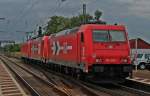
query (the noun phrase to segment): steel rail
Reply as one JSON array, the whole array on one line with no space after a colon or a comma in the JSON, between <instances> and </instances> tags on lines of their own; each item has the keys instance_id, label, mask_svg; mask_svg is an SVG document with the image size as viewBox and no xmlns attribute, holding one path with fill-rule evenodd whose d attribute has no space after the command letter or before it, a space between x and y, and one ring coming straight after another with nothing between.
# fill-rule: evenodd
<instances>
[{"instance_id":1,"label":"steel rail","mask_svg":"<svg viewBox=\"0 0 150 96\"><path fill-rule=\"evenodd\" d=\"M66 96L72 96L69 94L64 90L58 87L54 84L50 82L45 80L39 76L34 73L35 72L30 71L27 69L19 65L15 62L14 62L8 58L4 56L2 57L8 60L8 61L14 64L22 69L27 72L31 74L42 82L54 88L60 92L60 93L65 95ZM40 95L36 95L34 96L38 96ZM14 71L13 68L12 70Z\"/></svg>"},{"instance_id":2,"label":"steel rail","mask_svg":"<svg viewBox=\"0 0 150 96\"><path fill-rule=\"evenodd\" d=\"M97 91L107 93L105 94L110 94L112 96L122 96L124 95L115 92L111 90L98 86L95 85L84 81L78 80L80 79L71 78L71 77L60 73L56 73L56 72L49 70L45 70L48 71L50 73L55 74L57 76L64 78L77 85L83 88L91 93L92 93L97 96L102 96L98 93L97 92Z\"/></svg>"},{"instance_id":3,"label":"steel rail","mask_svg":"<svg viewBox=\"0 0 150 96\"><path fill-rule=\"evenodd\" d=\"M128 87L123 85L117 84L115 84L115 85L120 87L125 90L132 93L139 94L139 96L150 96L150 92L148 92L134 88Z\"/></svg>"},{"instance_id":4,"label":"steel rail","mask_svg":"<svg viewBox=\"0 0 150 96\"><path fill-rule=\"evenodd\" d=\"M52 72L51 73L56 75L59 76L64 77L62 78L67 78L67 80L70 80L75 83L83 87L84 86L85 87L86 85L87 89L86 87L87 90L91 88L96 89L94 90L99 90L99 91L107 93L112 95L113 96L124 96L124 95L114 91L114 90L107 88L105 88L101 86L93 84L79 80L77 80L68 76L67 76L63 74L54 72L55 71L48 70L48 72ZM126 91L130 93L139 94L141 96L150 96L150 92L144 91L146 90L141 90L134 88L122 85L116 84L113 85L120 87L122 89L124 90L122 91ZM146 85L142 87L143 89ZM137 84L140 85L140 84L141 83ZM93 91L92 89L91 93ZM133 82L136 83L138 82Z\"/></svg>"},{"instance_id":5,"label":"steel rail","mask_svg":"<svg viewBox=\"0 0 150 96\"><path fill-rule=\"evenodd\" d=\"M27 83L26 80L23 78L15 71L9 66L5 60L0 57L0 58L5 65L10 69L21 82L28 88L32 96L40 96L38 92L35 90L33 90L35 89L31 87L29 83L28 85L28 81Z\"/></svg>"},{"instance_id":6,"label":"steel rail","mask_svg":"<svg viewBox=\"0 0 150 96\"><path fill-rule=\"evenodd\" d=\"M68 80L69 80L80 86L84 87L88 87L85 89L89 90L89 88L92 88L101 92L104 92L109 94L113 96L125 96L123 94L115 91L111 89L105 88L101 86L93 84L92 84L88 82L83 81L72 78L63 74L54 72L55 71L48 70L48 72L52 72L51 73L56 75L59 76L60 76L67 79ZM124 86L118 86L120 87L124 90L121 91L124 91L128 93L128 92L132 94L141 94L138 96L150 96L150 93L149 93L145 91L140 90L129 87L124 87L126 86L122 87ZM91 89L90 91L92 92Z\"/></svg>"},{"instance_id":7,"label":"steel rail","mask_svg":"<svg viewBox=\"0 0 150 96\"><path fill-rule=\"evenodd\" d=\"M57 84L55 84L55 82L53 82L54 81L50 79L52 78L50 78L49 77L46 73L45 71L50 72L48 73L53 74L64 79L68 79L66 80L68 81L75 84L76 85L80 87L90 94L92 94L92 96L102 96L102 95L98 93L103 93L107 94L109 93L103 92L98 91L100 92L98 92L93 89L88 87L83 84L81 84L83 83L78 80L76 80L74 79L69 77L62 74L56 73L52 71L48 70L45 68L44 71L41 67L37 66L33 66L37 68L36 69L40 70L40 72L42 72L47 79L49 79L49 81L52 82L56 85L57 86ZM64 92L65 90L66 92L67 93L71 96L72 96L70 92L68 91L71 91L65 88L63 88ZM121 96L119 95L115 95L117 94L112 95L111 93L112 96ZM32 63L31 67L33 65ZM110 93L108 94L110 95Z\"/></svg>"}]
</instances>

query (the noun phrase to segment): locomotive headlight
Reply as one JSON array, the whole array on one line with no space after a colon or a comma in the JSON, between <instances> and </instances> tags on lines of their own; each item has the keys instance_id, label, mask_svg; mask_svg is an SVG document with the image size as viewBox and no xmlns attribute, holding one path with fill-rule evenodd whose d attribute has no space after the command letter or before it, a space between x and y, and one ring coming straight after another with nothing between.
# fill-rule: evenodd
<instances>
[{"instance_id":1,"label":"locomotive headlight","mask_svg":"<svg viewBox=\"0 0 150 96\"><path fill-rule=\"evenodd\" d=\"M121 61L123 63L127 63L128 61L128 59L126 58L122 58Z\"/></svg>"},{"instance_id":2,"label":"locomotive headlight","mask_svg":"<svg viewBox=\"0 0 150 96\"><path fill-rule=\"evenodd\" d=\"M102 59L98 58L96 59L96 63L98 63L102 62Z\"/></svg>"},{"instance_id":3,"label":"locomotive headlight","mask_svg":"<svg viewBox=\"0 0 150 96\"><path fill-rule=\"evenodd\" d=\"M96 54L93 54L92 57L95 58L96 58Z\"/></svg>"}]
</instances>

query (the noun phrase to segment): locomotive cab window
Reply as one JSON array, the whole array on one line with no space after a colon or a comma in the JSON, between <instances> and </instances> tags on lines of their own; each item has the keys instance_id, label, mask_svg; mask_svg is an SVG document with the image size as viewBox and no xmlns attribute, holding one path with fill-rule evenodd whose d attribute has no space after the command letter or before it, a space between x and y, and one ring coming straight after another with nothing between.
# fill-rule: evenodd
<instances>
[{"instance_id":1,"label":"locomotive cab window","mask_svg":"<svg viewBox=\"0 0 150 96\"><path fill-rule=\"evenodd\" d=\"M99 30L94 30L93 33L93 41L98 42L108 42L109 41L108 32L109 31Z\"/></svg>"},{"instance_id":2,"label":"locomotive cab window","mask_svg":"<svg viewBox=\"0 0 150 96\"><path fill-rule=\"evenodd\" d=\"M125 35L126 34L122 31L118 31L110 30L111 31L105 30L93 30L93 34L92 32L93 36L93 41L96 42L110 42L121 41L125 41L126 40Z\"/></svg>"},{"instance_id":3,"label":"locomotive cab window","mask_svg":"<svg viewBox=\"0 0 150 96\"><path fill-rule=\"evenodd\" d=\"M125 32L121 31L117 31L111 30L110 32L109 30L110 37L110 41L125 41L126 40L125 36Z\"/></svg>"}]
</instances>

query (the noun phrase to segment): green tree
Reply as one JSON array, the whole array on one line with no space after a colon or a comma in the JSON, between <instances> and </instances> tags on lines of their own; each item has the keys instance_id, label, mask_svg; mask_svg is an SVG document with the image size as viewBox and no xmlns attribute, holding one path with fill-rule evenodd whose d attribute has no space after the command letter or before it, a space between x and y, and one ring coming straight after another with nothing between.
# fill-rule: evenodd
<instances>
[{"instance_id":1,"label":"green tree","mask_svg":"<svg viewBox=\"0 0 150 96\"><path fill-rule=\"evenodd\" d=\"M49 34L47 35L54 33L56 33L62 30L75 27L81 25L83 21L84 16L82 15L78 15L80 16L74 16L70 18L68 18L60 16L52 16L50 20L49 22L48 20L48 25L46 29L47 29L47 33L44 34ZM86 18L87 22L91 20L92 19L94 18L88 14L86 16L87 20Z\"/></svg>"},{"instance_id":2,"label":"green tree","mask_svg":"<svg viewBox=\"0 0 150 96\"><path fill-rule=\"evenodd\" d=\"M3 49L5 50L3 51L10 52L19 52L20 50L20 44L8 44L10 45L5 45Z\"/></svg>"},{"instance_id":3,"label":"green tree","mask_svg":"<svg viewBox=\"0 0 150 96\"><path fill-rule=\"evenodd\" d=\"M52 16L48 22L48 27L47 25L45 34L48 35L59 32L60 31L66 29L72 28L80 25L83 24L84 15L83 14L79 14L81 15L71 17L69 18L61 16ZM102 14L102 12L98 10L95 11L95 16L96 22L94 23L105 24L107 23L101 20L100 19L100 18ZM90 21L94 20L93 16L89 15L91 14L86 14L86 22L90 22Z\"/></svg>"},{"instance_id":4,"label":"green tree","mask_svg":"<svg viewBox=\"0 0 150 96\"><path fill-rule=\"evenodd\" d=\"M65 29L67 27L69 27L70 21L69 23L69 19L61 16L52 16L50 20L49 22L48 20L47 32L50 34L58 32Z\"/></svg>"},{"instance_id":5,"label":"green tree","mask_svg":"<svg viewBox=\"0 0 150 96\"><path fill-rule=\"evenodd\" d=\"M101 20L100 17L101 19L102 13L102 12L98 10L96 10L95 13L95 18L96 22L94 23L101 24L106 24L106 22Z\"/></svg>"},{"instance_id":6,"label":"green tree","mask_svg":"<svg viewBox=\"0 0 150 96\"><path fill-rule=\"evenodd\" d=\"M102 12L98 10L96 10L95 13L95 18L97 21L100 20L101 15L102 17Z\"/></svg>"}]
</instances>

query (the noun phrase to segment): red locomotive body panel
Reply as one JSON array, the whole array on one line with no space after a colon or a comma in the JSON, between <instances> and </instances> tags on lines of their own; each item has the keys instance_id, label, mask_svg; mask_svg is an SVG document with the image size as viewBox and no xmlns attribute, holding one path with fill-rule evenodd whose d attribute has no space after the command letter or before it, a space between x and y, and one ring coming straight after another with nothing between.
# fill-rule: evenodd
<instances>
[{"instance_id":1,"label":"red locomotive body panel","mask_svg":"<svg viewBox=\"0 0 150 96\"><path fill-rule=\"evenodd\" d=\"M27 42L23 43L21 46L21 50L22 56L27 57L29 57L27 55L28 51L27 53L28 46Z\"/></svg>"},{"instance_id":2,"label":"red locomotive body panel","mask_svg":"<svg viewBox=\"0 0 150 96\"><path fill-rule=\"evenodd\" d=\"M31 55L31 43L32 42L28 41L24 43L23 43L21 47L21 52L23 57L29 58Z\"/></svg>"},{"instance_id":3,"label":"red locomotive body panel","mask_svg":"<svg viewBox=\"0 0 150 96\"><path fill-rule=\"evenodd\" d=\"M37 38L32 40L31 41L31 58L34 59L41 60L41 39L43 38Z\"/></svg>"},{"instance_id":4,"label":"red locomotive body panel","mask_svg":"<svg viewBox=\"0 0 150 96\"><path fill-rule=\"evenodd\" d=\"M37 39L32 39L27 41L27 43L24 43L21 48L21 51L24 56L25 57L30 59L41 60L42 56L42 52L43 50L42 49L43 45L42 47L42 42L41 38L35 38Z\"/></svg>"},{"instance_id":5,"label":"red locomotive body panel","mask_svg":"<svg viewBox=\"0 0 150 96\"><path fill-rule=\"evenodd\" d=\"M126 32L125 33L125 28L124 26L106 25L98 25L92 24L94 25L88 24L90 25L82 25L80 29L76 30L73 32L69 32L69 30L65 30L64 33L62 32L59 33L54 36L50 39L50 45L51 47L50 58L53 62L60 63L67 66L72 67L80 68L87 72L88 72L89 68L94 64L101 64L99 65L108 64L131 64L130 59L130 50ZM112 41L105 42L101 42L93 41L93 30L104 31L118 31L117 35L118 34L123 34L124 38L123 36L124 41L118 41L110 42ZM79 67L81 66L84 67L84 68ZM83 40L83 41L81 40L82 38ZM69 65L66 64L69 63Z\"/></svg>"},{"instance_id":6,"label":"red locomotive body panel","mask_svg":"<svg viewBox=\"0 0 150 96\"><path fill-rule=\"evenodd\" d=\"M42 56L41 57L46 60L50 59L50 54L51 56L50 49L50 45L49 36L44 36L42 39L41 46L42 46L41 50L41 54Z\"/></svg>"},{"instance_id":7,"label":"red locomotive body panel","mask_svg":"<svg viewBox=\"0 0 150 96\"><path fill-rule=\"evenodd\" d=\"M107 25L98 26L100 25L89 25L85 26L89 32L86 32L86 30L83 31L85 35L85 47L88 48L86 53L86 59L87 57L90 63L91 61L91 64L97 64L95 63L104 64L122 64L126 63L127 64L131 64L130 59L130 50L127 37L127 34L126 34L124 26L119 26L111 25L105 26ZM93 34L92 31L94 30L103 31L107 30L105 31L118 31L118 35L119 33L120 30L124 35L124 41L94 41L92 39ZM121 59L128 59L127 62L121 62ZM99 36L103 38L105 37ZM120 37L116 37L116 39L118 38ZM104 33L103 35L105 35Z\"/></svg>"},{"instance_id":8,"label":"red locomotive body panel","mask_svg":"<svg viewBox=\"0 0 150 96\"><path fill-rule=\"evenodd\" d=\"M41 57L46 63L51 63L50 65L58 64L56 65L64 68L61 70L77 70L75 71L70 71L73 72L78 72L90 74L92 73L96 73L96 78L99 74L100 77L113 77L124 78L128 76L132 72L132 68L130 58L130 48L125 27L121 25L108 25L90 24L86 24L79 27L62 31L58 33L54 34L50 36L44 36L43 38L39 38L28 41L28 45L26 43L22 45L22 53L26 55L28 54L28 57L32 59L40 60Z\"/></svg>"},{"instance_id":9,"label":"red locomotive body panel","mask_svg":"<svg viewBox=\"0 0 150 96\"><path fill-rule=\"evenodd\" d=\"M50 52L50 61L60 64L65 65L71 67L75 67L77 63L78 64L79 63L78 60L78 44L77 39L78 41L77 37L78 38L76 33L60 33L59 35L59 33L53 36L50 36L49 43L50 41L50 45L49 48L50 46L49 50L50 48L49 54Z\"/></svg>"}]
</instances>

